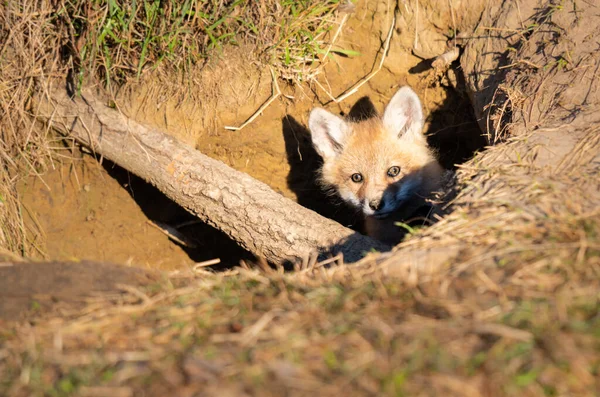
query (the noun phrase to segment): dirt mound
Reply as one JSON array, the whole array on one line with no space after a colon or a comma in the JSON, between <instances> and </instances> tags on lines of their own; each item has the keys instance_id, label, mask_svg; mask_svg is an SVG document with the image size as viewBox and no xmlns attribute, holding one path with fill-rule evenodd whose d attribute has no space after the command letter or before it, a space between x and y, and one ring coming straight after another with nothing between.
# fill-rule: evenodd
<instances>
[{"instance_id":1,"label":"dirt mound","mask_svg":"<svg viewBox=\"0 0 600 397\"><path fill-rule=\"evenodd\" d=\"M116 295L131 288L160 281L161 277L158 273L154 273L137 268L112 265L105 262L1 262L0 267L0 320L15 320L38 315L47 316L51 313L58 312L62 310L73 310L86 306L94 295L99 296Z\"/></svg>"},{"instance_id":2,"label":"dirt mound","mask_svg":"<svg viewBox=\"0 0 600 397\"><path fill-rule=\"evenodd\" d=\"M594 39L600 32L600 17L597 13L597 6L590 3L565 5L550 1L541 6L534 2L527 2L515 8L508 8L497 4L489 7L483 15L475 37L468 42L461 63L467 77L468 89L482 130L487 131L489 141L493 143L503 140L508 136L518 135L544 128L578 128L597 123L599 119L597 109L600 103L600 97L596 75L600 60Z\"/></svg>"}]
</instances>

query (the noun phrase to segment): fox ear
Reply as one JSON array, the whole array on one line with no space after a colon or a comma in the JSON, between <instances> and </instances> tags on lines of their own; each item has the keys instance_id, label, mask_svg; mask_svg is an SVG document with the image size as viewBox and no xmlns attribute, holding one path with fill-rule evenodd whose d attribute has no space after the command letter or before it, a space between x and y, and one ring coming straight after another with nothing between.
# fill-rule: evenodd
<instances>
[{"instance_id":1,"label":"fox ear","mask_svg":"<svg viewBox=\"0 0 600 397\"><path fill-rule=\"evenodd\" d=\"M421 103L416 93L409 86L404 86L397 91L386 108L383 117L384 124L387 129L396 136L416 140L424 141L424 136L422 132L424 123Z\"/></svg>"},{"instance_id":2,"label":"fox ear","mask_svg":"<svg viewBox=\"0 0 600 397\"><path fill-rule=\"evenodd\" d=\"M346 122L341 118L321 108L316 108L311 111L308 123L312 138L313 145L319 154L324 158L334 157L341 152L348 128Z\"/></svg>"}]
</instances>

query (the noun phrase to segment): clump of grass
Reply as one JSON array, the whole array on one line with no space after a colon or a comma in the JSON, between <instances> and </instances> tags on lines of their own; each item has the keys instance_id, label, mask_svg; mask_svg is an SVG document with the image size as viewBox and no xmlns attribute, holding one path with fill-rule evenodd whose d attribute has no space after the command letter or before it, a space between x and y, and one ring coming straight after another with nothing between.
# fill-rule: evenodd
<instances>
[{"instance_id":1,"label":"clump of grass","mask_svg":"<svg viewBox=\"0 0 600 397\"><path fill-rule=\"evenodd\" d=\"M281 75L294 80L301 80L307 66L319 60L319 55L324 53L324 35L333 25L333 13L339 0L316 1L312 0L270 0L258 2L244 0L226 1L222 0L200 1L160 1L128 2L109 0L92 2L74 1L63 1L57 9L54 23L68 35L67 47L80 85L86 72L102 78L107 85L114 81L122 81L134 75L138 77L146 70L161 67L172 67L184 70L205 61L228 45L252 44L262 61L279 69Z\"/></svg>"},{"instance_id":2,"label":"clump of grass","mask_svg":"<svg viewBox=\"0 0 600 397\"><path fill-rule=\"evenodd\" d=\"M58 55L60 35L50 22L52 18L50 4L46 2L17 1L3 3L0 7L0 62L0 194L2 198L0 206L0 248L25 256L29 251L26 231L22 221L21 210L16 192L16 183L20 176L30 173L36 174L47 167L50 154L46 132L36 128L30 110L31 93L35 91L38 80L62 75L65 68L60 65Z\"/></svg>"},{"instance_id":3,"label":"clump of grass","mask_svg":"<svg viewBox=\"0 0 600 397\"><path fill-rule=\"evenodd\" d=\"M3 3L0 7L0 228L0 248L26 255L32 249L23 224L15 187L16 181L25 174L40 174L53 162L48 133L37 126L30 108L31 95L43 84L53 81L64 84L74 93L84 84L100 84L110 89L138 78L147 72L159 69L169 75L175 74L184 78L219 54L226 46L249 46L261 61L272 66L278 76L300 83L328 52L326 34L334 25L335 19L333 15L339 0L272 0L256 1L246 0L174 1L69 0L49 1L18 0Z\"/></svg>"}]
</instances>

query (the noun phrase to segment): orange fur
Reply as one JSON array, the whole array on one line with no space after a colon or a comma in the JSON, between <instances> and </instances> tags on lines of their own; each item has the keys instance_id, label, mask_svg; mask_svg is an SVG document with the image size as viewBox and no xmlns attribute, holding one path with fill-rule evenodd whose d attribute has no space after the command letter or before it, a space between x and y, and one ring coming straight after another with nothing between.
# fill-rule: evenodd
<instances>
[{"instance_id":1,"label":"orange fur","mask_svg":"<svg viewBox=\"0 0 600 397\"><path fill-rule=\"evenodd\" d=\"M441 177L444 171L437 161L422 132L422 114L418 98L410 88L404 88L393 98L383 117L377 117L357 122L343 120L321 109L312 111L309 122L315 147L322 156L324 161L321 171L321 180L324 185L335 189L344 200L361 209L366 218L366 226L367 234L384 241L395 243L402 231L393 222L405 220L418 208L425 204L425 199L440 187ZM353 175L360 175L360 181L353 180ZM395 167L399 167L399 172L395 176Z\"/></svg>"}]
</instances>

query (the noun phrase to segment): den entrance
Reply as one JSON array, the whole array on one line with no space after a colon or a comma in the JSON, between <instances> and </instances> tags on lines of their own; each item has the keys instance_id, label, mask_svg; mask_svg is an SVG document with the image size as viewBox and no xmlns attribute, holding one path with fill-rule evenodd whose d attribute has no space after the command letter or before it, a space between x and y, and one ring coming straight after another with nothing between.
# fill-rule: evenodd
<instances>
[{"instance_id":1,"label":"den entrance","mask_svg":"<svg viewBox=\"0 0 600 397\"><path fill-rule=\"evenodd\" d=\"M362 4L343 27L353 34L340 37L340 45L355 48L358 56L337 55L317 76L318 84L301 85L293 81L280 81L282 95L262 112L260 116L242 130L230 132L225 126L240 124L268 98L272 90L270 72L252 62L252 51L233 51L198 71L198 87L193 93L162 78L148 79L114 92L123 112L137 121L161 129L212 157L269 185L272 189L304 206L361 232L361 218L351 209L319 187L316 178L321 161L312 146L306 125L309 112L314 106L325 106L333 113L363 118L381 111L399 86L410 85L419 95L423 104L429 145L436 150L440 163L450 171L469 158L485 144L461 80L460 62L456 60L442 73L435 72L431 65L433 59L455 44L451 39L440 42L441 34L424 35L420 52L406 48L401 35L392 35L382 68L353 95L338 103L332 102L330 95L341 92L370 74L381 59L390 22L388 14L372 8L373 4ZM91 259L171 270L194 266L198 262L220 258L222 267L236 266L240 260L252 260L252 255L240 248L225 235L196 219L145 181L107 161L71 148L54 169L41 177L31 177L20 186L29 238L35 244L38 255L56 259ZM419 218L412 226L426 226L433 220ZM367 16L374 18L370 23L364 22ZM360 44L352 38L361 36Z\"/></svg>"}]
</instances>

